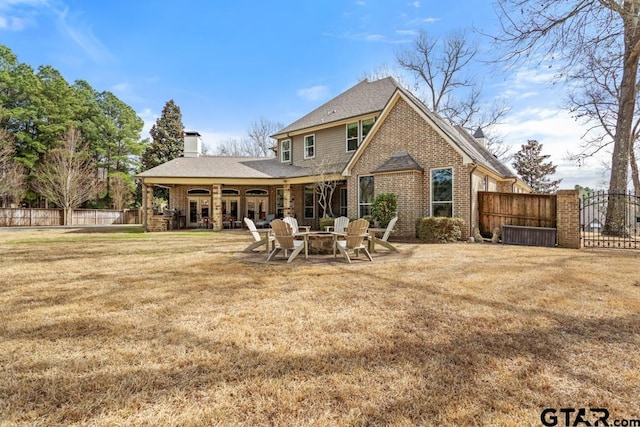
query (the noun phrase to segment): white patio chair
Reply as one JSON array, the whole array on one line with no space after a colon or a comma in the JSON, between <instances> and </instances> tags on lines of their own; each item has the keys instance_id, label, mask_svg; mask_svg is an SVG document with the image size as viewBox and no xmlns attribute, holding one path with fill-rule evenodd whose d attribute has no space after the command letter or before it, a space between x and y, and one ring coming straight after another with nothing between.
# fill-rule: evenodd
<instances>
[{"instance_id":1,"label":"white patio chair","mask_svg":"<svg viewBox=\"0 0 640 427\"><path fill-rule=\"evenodd\" d=\"M302 228L305 232L309 232L310 228L309 226L299 226L296 218L294 217L286 217L282 220L291 227L294 236L300 233Z\"/></svg>"},{"instance_id":2,"label":"white patio chair","mask_svg":"<svg viewBox=\"0 0 640 427\"><path fill-rule=\"evenodd\" d=\"M340 216L340 217L335 218L333 226L329 226L325 227L326 231L332 231L338 233L344 233L347 226L348 226L349 222L349 218L344 216Z\"/></svg>"},{"instance_id":3,"label":"white patio chair","mask_svg":"<svg viewBox=\"0 0 640 427\"><path fill-rule=\"evenodd\" d=\"M245 248L244 252L250 252L255 249L263 245L266 245L265 251L269 251L269 243L272 243L272 248L275 247L275 238L268 232L263 231L259 232L256 227L254 222L249 218L245 216L244 220L254 240L247 248Z\"/></svg>"}]
</instances>

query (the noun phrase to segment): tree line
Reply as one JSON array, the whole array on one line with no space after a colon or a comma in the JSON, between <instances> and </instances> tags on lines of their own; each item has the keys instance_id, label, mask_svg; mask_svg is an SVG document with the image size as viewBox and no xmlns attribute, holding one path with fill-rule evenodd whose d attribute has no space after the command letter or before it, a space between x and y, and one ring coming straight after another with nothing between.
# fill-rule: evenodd
<instances>
[{"instance_id":1,"label":"tree line","mask_svg":"<svg viewBox=\"0 0 640 427\"><path fill-rule=\"evenodd\" d=\"M41 205L47 200L63 206L58 197L52 197L45 184L51 177L51 169L46 167L62 161L61 153L72 146L82 164L82 170L90 172L91 184L82 186L92 190L80 202L99 207L129 207L135 188L133 174L139 169L139 158L147 143L139 137L144 124L133 109L109 91L97 91L87 81L77 80L70 85L57 70L49 65L39 66L35 71L31 66L20 62L8 47L0 46L0 200L1 205L20 204L36 207Z\"/></svg>"}]
</instances>

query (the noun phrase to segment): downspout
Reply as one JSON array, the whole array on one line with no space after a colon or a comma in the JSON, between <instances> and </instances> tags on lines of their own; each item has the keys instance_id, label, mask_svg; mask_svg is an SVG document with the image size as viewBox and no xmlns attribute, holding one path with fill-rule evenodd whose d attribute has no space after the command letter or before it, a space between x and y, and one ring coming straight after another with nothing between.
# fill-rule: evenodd
<instances>
[{"instance_id":1,"label":"downspout","mask_svg":"<svg viewBox=\"0 0 640 427\"><path fill-rule=\"evenodd\" d=\"M470 172L470 182L469 193L470 197L469 198L470 203L469 210L470 208L469 216L470 220L474 219L473 218L473 174L476 169L477 169L478 165L474 161L474 165ZM469 236L473 238L473 228L472 221L469 222Z\"/></svg>"}]
</instances>

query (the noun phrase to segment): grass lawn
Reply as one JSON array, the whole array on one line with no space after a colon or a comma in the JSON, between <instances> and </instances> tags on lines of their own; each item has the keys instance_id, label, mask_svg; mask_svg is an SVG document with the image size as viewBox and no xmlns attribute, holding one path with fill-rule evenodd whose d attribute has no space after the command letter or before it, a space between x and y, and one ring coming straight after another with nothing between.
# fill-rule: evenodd
<instances>
[{"instance_id":1,"label":"grass lawn","mask_svg":"<svg viewBox=\"0 0 640 427\"><path fill-rule=\"evenodd\" d=\"M249 262L237 253L250 243L249 234L229 232L134 233L131 229L91 230L0 231L0 426L110 425L181 426L240 425L352 426L375 425L540 426L543 408L607 407L611 419L640 419L640 251L573 250L459 243L446 245L399 244L399 255L374 254L374 262L308 262L301 255L290 265Z\"/></svg>"}]
</instances>

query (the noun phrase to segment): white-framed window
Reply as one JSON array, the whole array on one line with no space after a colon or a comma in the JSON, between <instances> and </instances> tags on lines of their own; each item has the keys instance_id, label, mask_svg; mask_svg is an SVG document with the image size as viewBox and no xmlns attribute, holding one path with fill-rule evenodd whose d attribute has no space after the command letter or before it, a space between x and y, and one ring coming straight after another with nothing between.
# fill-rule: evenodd
<instances>
[{"instance_id":1,"label":"white-framed window","mask_svg":"<svg viewBox=\"0 0 640 427\"><path fill-rule=\"evenodd\" d=\"M306 159L310 159L315 157L315 136L316 135L312 134L304 137L304 158Z\"/></svg>"},{"instance_id":2,"label":"white-framed window","mask_svg":"<svg viewBox=\"0 0 640 427\"><path fill-rule=\"evenodd\" d=\"M365 176L359 176L358 197L358 213L360 219L366 216L370 216L372 212L372 207L374 199L374 176L370 175Z\"/></svg>"},{"instance_id":3,"label":"white-framed window","mask_svg":"<svg viewBox=\"0 0 640 427\"><path fill-rule=\"evenodd\" d=\"M348 203L347 194L347 189L346 187L342 187L341 189L340 187L340 204L339 208L340 212L340 216L347 216L347 207Z\"/></svg>"},{"instance_id":4,"label":"white-framed window","mask_svg":"<svg viewBox=\"0 0 640 427\"><path fill-rule=\"evenodd\" d=\"M431 216L438 217L453 217L453 168L439 168L431 170Z\"/></svg>"},{"instance_id":5,"label":"white-framed window","mask_svg":"<svg viewBox=\"0 0 640 427\"><path fill-rule=\"evenodd\" d=\"M359 121L347 123L346 128L346 151L351 152L356 150L360 144L368 134L373 126L375 122L375 118L370 118Z\"/></svg>"},{"instance_id":6,"label":"white-framed window","mask_svg":"<svg viewBox=\"0 0 640 427\"><path fill-rule=\"evenodd\" d=\"M315 205L316 207L315 198L315 185L307 185L304 189L304 219L311 219L315 218Z\"/></svg>"},{"instance_id":7,"label":"white-framed window","mask_svg":"<svg viewBox=\"0 0 640 427\"><path fill-rule=\"evenodd\" d=\"M284 217L284 188L277 188L276 191L276 218L280 218Z\"/></svg>"},{"instance_id":8,"label":"white-framed window","mask_svg":"<svg viewBox=\"0 0 640 427\"><path fill-rule=\"evenodd\" d=\"M291 142L290 138L285 140L280 141L280 161L284 163L286 162L290 162L291 160Z\"/></svg>"}]
</instances>

